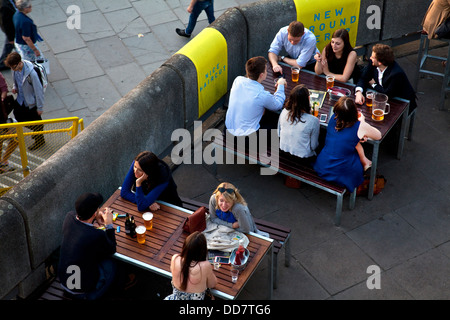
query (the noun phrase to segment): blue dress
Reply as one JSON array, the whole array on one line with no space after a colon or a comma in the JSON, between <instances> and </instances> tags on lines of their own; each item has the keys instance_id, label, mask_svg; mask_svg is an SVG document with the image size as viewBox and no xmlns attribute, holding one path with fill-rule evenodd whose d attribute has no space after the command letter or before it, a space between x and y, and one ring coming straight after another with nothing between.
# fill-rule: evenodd
<instances>
[{"instance_id":1,"label":"blue dress","mask_svg":"<svg viewBox=\"0 0 450 320\"><path fill-rule=\"evenodd\" d=\"M358 154L355 148L360 140L357 135L360 124L359 120L351 127L343 129L339 131L335 130L336 122L335 117L332 116L328 125L326 138L324 147L318 156L314 165L314 169L320 177L328 181L336 182L338 184L345 187L351 192L364 181L363 172L363 168Z\"/></svg>"}]
</instances>

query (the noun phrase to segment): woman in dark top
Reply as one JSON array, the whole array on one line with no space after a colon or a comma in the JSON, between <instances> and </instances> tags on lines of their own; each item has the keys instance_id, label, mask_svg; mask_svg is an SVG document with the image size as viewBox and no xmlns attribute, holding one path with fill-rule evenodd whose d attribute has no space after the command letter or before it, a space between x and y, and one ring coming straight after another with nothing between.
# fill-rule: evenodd
<instances>
[{"instance_id":1,"label":"woman in dark top","mask_svg":"<svg viewBox=\"0 0 450 320\"><path fill-rule=\"evenodd\" d=\"M139 211L143 211L150 210L154 211L160 208L155 201L160 200L176 205L181 206L182 204L177 192L177 187L173 179L170 168L165 162L161 160L154 154L148 151L143 151L137 155L128 172L122 185L121 192L121 197L136 204Z\"/></svg>"},{"instance_id":2,"label":"woman in dark top","mask_svg":"<svg viewBox=\"0 0 450 320\"><path fill-rule=\"evenodd\" d=\"M30 0L16 0L16 6L18 11L13 15L13 21L15 29L15 46L17 51L21 55L22 59L30 61L34 61L38 59L44 59L43 55L37 44L38 41L44 41L37 32L37 28L32 19L28 15L32 10L32 5Z\"/></svg>"},{"instance_id":3,"label":"woman in dark top","mask_svg":"<svg viewBox=\"0 0 450 320\"><path fill-rule=\"evenodd\" d=\"M331 41L323 50L322 54L316 54L315 57L316 60L315 71L318 74L333 75L336 81L347 82L352 78L354 83L358 82L360 72L359 67L356 65L357 61L357 55L350 43L348 30L344 29L338 29L333 33Z\"/></svg>"}]
</instances>

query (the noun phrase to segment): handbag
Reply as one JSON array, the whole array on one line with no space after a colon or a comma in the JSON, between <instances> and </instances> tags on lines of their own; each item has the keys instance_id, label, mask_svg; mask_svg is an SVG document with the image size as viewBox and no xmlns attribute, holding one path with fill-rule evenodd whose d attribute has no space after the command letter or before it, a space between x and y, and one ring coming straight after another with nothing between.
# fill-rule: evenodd
<instances>
[{"instance_id":1,"label":"handbag","mask_svg":"<svg viewBox=\"0 0 450 320\"><path fill-rule=\"evenodd\" d=\"M380 193L384 188L385 185L387 181L385 177L382 175L377 174L375 179L374 188L373 194L376 195ZM363 183L357 188L356 195L359 196L367 196L368 194L370 179L370 175L366 176Z\"/></svg>"},{"instance_id":2,"label":"handbag","mask_svg":"<svg viewBox=\"0 0 450 320\"><path fill-rule=\"evenodd\" d=\"M188 217L186 219L183 226L183 230L189 233L190 234L196 231L202 232L201 231L205 230L206 226L206 207L203 206L198 209L192 214Z\"/></svg>"}]
</instances>

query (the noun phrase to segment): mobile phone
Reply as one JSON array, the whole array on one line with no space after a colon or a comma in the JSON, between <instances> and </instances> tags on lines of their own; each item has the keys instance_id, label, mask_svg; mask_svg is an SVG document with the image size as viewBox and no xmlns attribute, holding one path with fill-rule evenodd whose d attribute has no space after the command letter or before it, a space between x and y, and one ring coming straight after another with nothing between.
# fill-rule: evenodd
<instances>
[{"instance_id":1,"label":"mobile phone","mask_svg":"<svg viewBox=\"0 0 450 320\"><path fill-rule=\"evenodd\" d=\"M321 122L326 122L327 120L327 114L321 114L319 120Z\"/></svg>"},{"instance_id":2,"label":"mobile phone","mask_svg":"<svg viewBox=\"0 0 450 320\"><path fill-rule=\"evenodd\" d=\"M229 257L221 256L217 256L214 258L214 262L217 262L221 264L230 264L230 259Z\"/></svg>"}]
</instances>

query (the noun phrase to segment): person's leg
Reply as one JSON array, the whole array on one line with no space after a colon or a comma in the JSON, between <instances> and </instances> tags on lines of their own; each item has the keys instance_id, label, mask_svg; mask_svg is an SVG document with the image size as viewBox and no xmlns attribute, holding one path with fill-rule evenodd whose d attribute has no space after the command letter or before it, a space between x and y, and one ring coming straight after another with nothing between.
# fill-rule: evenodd
<instances>
[{"instance_id":1,"label":"person's leg","mask_svg":"<svg viewBox=\"0 0 450 320\"><path fill-rule=\"evenodd\" d=\"M215 21L214 10L214 0L210 0L210 4L205 8L205 12L207 15L209 24L210 24Z\"/></svg>"},{"instance_id":2,"label":"person's leg","mask_svg":"<svg viewBox=\"0 0 450 320\"><path fill-rule=\"evenodd\" d=\"M95 291L86 294L85 299L90 300L95 300L100 298L105 295L105 294L109 289L114 282L115 278L116 278L117 268L116 262L112 259L104 259L99 266L100 275Z\"/></svg>"},{"instance_id":3,"label":"person's leg","mask_svg":"<svg viewBox=\"0 0 450 320\"><path fill-rule=\"evenodd\" d=\"M186 35L191 35L196 25L197 20L200 14L203 10L204 9L204 5L202 5L206 2L201 2L197 1L194 6L190 15L188 25L185 30Z\"/></svg>"}]
</instances>

